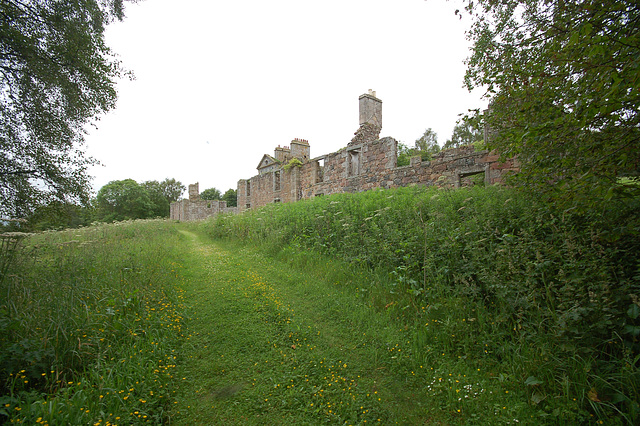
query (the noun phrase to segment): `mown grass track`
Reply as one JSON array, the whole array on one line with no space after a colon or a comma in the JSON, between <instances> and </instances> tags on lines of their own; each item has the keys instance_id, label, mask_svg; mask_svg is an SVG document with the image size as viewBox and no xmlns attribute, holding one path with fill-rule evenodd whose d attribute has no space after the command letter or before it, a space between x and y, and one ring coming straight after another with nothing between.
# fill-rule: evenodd
<instances>
[{"instance_id":1,"label":"mown grass track","mask_svg":"<svg viewBox=\"0 0 640 426\"><path fill-rule=\"evenodd\" d=\"M190 335L182 350L183 366L179 367L180 389L173 420L177 424L362 424L371 423L392 424L428 424L432 420L422 407L430 402L424 397L424 372L412 370L412 360L406 348L408 341L403 331L392 325L383 313L377 313L363 301L343 291L340 284L311 278L250 248L240 248L206 240L188 231L182 231L192 249L184 264L187 280L186 299L191 301L188 324Z\"/></svg>"}]
</instances>

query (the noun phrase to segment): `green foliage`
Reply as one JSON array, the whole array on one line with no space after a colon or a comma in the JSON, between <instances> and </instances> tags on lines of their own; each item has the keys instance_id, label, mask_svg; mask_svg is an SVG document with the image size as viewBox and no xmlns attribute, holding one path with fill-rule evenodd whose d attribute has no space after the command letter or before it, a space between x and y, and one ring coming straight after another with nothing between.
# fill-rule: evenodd
<instances>
[{"instance_id":1,"label":"green foliage","mask_svg":"<svg viewBox=\"0 0 640 426\"><path fill-rule=\"evenodd\" d=\"M421 155L422 160L430 160L432 155L440 151L440 148L437 141L437 134L429 127L420 138L415 141L415 148L417 154Z\"/></svg>"},{"instance_id":2,"label":"green foliage","mask_svg":"<svg viewBox=\"0 0 640 426\"><path fill-rule=\"evenodd\" d=\"M34 0L30 1L4 1L0 3L1 22L0 31L0 67L1 71L0 128L2 139L0 146L0 214L11 217L25 217L38 205L45 205L52 201L63 203L88 202L90 186L86 168L95 163L93 159L86 157L81 146L86 125L99 115L113 108L116 101L115 79L122 75L120 64L104 42L105 27L112 19L123 19L123 1L71 0Z\"/></svg>"},{"instance_id":3,"label":"green foliage","mask_svg":"<svg viewBox=\"0 0 640 426\"><path fill-rule=\"evenodd\" d=\"M152 203L154 204L153 212L151 217L169 217L170 211L170 204L175 201L179 200L186 188L181 182L176 180L173 178L167 178L161 182L155 181L147 181L142 183L142 185L146 190Z\"/></svg>"},{"instance_id":4,"label":"green foliage","mask_svg":"<svg viewBox=\"0 0 640 426\"><path fill-rule=\"evenodd\" d=\"M140 222L98 226L63 232L47 232L25 238L6 280L0 282L0 423L45 424L133 424L145 422L162 424L171 405L175 387L173 376L182 337L182 296L176 271L180 269L178 253L171 250L179 243L179 236L167 221Z\"/></svg>"},{"instance_id":5,"label":"green foliage","mask_svg":"<svg viewBox=\"0 0 640 426\"><path fill-rule=\"evenodd\" d=\"M286 171L289 171L291 168L296 167L302 167L303 163L297 158L293 158L282 168Z\"/></svg>"},{"instance_id":6,"label":"green foliage","mask_svg":"<svg viewBox=\"0 0 640 426\"><path fill-rule=\"evenodd\" d=\"M412 148L409 148L406 144L399 142L397 146L398 151L397 156L397 166L400 167L409 165L411 157L416 156L416 150Z\"/></svg>"},{"instance_id":7,"label":"green foliage","mask_svg":"<svg viewBox=\"0 0 640 426\"><path fill-rule=\"evenodd\" d=\"M98 220L108 222L169 216L170 203L176 201L185 189L184 185L174 179L166 179L162 182L154 181L149 181L139 184L131 179L108 182L99 190L96 199L96 215Z\"/></svg>"},{"instance_id":8,"label":"green foliage","mask_svg":"<svg viewBox=\"0 0 640 426\"><path fill-rule=\"evenodd\" d=\"M512 2L481 0L467 3L475 21L469 35L474 44L473 53L468 62L466 83L469 88L486 87L491 101L490 113L483 116L491 131L488 144L491 149L495 148L506 157L517 157L521 165L518 182L536 191L534 197L544 196L566 209L601 209L612 198L638 197L638 186L618 184L618 177L627 177L636 181L640 178L640 92L638 88L640 41L640 8L637 3L610 0L594 2L590 0L578 2L526 0Z\"/></svg>"},{"instance_id":9,"label":"green foliage","mask_svg":"<svg viewBox=\"0 0 640 426\"><path fill-rule=\"evenodd\" d=\"M420 156L423 161L427 161L431 159L432 155L440 151L440 148L437 141L437 134L429 127L420 138L416 140L413 148L410 148L403 143L398 143L397 166L399 167L409 165L411 157Z\"/></svg>"},{"instance_id":10,"label":"green foliage","mask_svg":"<svg viewBox=\"0 0 640 426\"><path fill-rule=\"evenodd\" d=\"M236 207L237 205L237 190L232 189L228 189L222 196L222 200L227 202L227 206L230 207Z\"/></svg>"},{"instance_id":11,"label":"green foliage","mask_svg":"<svg viewBox=\"0 0 640 426\"><path fill-rule=\"evenodd\" d=\"M463 119L459 120L454 127L451 138L447 140L442 149L454 148L467 145L475 144L483 141L484 137L483 131L479 127L476 121L464 117Z\"/></svg>"},{"instance_id":12,"label":"green foliage","mask_svg":"<svg viewBox=\"0 0 640 426\"><path fill-rule=\"evenodd\" d=\"M41 231L49 229L61 229L76 228L89 225L95 220L95 210L91 205L83 206L72 204L56 202L54 201L44 206L40 206L36 208L33 214L29 216L28 223L23 228L29 231Z\"/></svg>"},{"instance_id":13,"label":"green foliage","mask_svg":"<svg viewBox=\"0 0 640 426\"><path fill-rule=\"evenodd\" d=\"M20 244L24 238L28 236L28 234L21 232L2 232L0 235L0 286L4 283L7 273L15 258Z\"/></svg>"},{"instance_id":14,"label":"green foliage","mask_svg":"<svg viewBox=\"0 0 640 426\"><path fill-rule=\"evenodd\" d=\"M152 202L145 188L132 179L126 179L118 181L111 181L99 190L96 199L97 216L100 221L109 222L137 219L152 217L155 206Z\"/></svg>"},{"instance_id":15,"label":"green foliage","mask_svg":"<svg viewBox=\"0 0 640 426\"><path fill-rule=\"evenodd\" d=\"M200 198L204 200L220 200L221 198L221 191L215 188L209 188L207 189L206 189L200 193Z\"/></svg>"},{"instance_id":16,"label":"green foliage","mask_svg":"<svg viewBox=\"0 0 640 426\"><path fill-rule=\"evenodd\" d=\"M398 142L398 159L396 165L399 167L408 166L411 159L413 150L406 145L401 142Z\"/></svg>"},{"instance_id":17,"label":"green foliage","mask_svg":"<svg viewBox=\"0 0 640 426\"><path fill-rule=\"evenodd\" d=\"M585 423L593 418L611 422L634 424L640 419L640 340L640 298L640 265L637 254L640 250L640 200L611 201L602 211L562 211L514 190L493 187L454 191L412 188L330 196L283 205L271 205L236 216L218 216L208 224L212 236L262 244L270 250L294 253L314 250L382 274L389 279L373 279L363 288L379 308L391 310L414 327L413 348L416 356L426 365L441 366L445 356L470 364L503 382L502 389L519 395L510 407L516 413L552 422Z\"/></svg>"}]
</instances>

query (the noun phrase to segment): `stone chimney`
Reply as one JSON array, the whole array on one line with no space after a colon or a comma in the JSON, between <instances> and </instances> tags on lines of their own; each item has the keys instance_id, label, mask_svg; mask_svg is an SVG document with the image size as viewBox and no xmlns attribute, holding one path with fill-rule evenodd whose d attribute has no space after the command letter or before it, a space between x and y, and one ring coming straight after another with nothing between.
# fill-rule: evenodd
<instances>
[{"instance_id":1,"label":"stone chimney","mask_svg":"<svg viewBox=\"0 0 640 426\"><path fill-rule=\"evenodd\" d=\"M291 141L291 157L297 158L303 162L306 162L310 157L310 147L308 141L306 140L296 138Z\"/></svg>"},{"instance_id":2,"label":"stone chimney","mask_svg":"<svg viewBox=\"0 0 640 426\"><path fill-rule=\"evenodd\" d=\"M281 162L283 162L287 161L290 156L291 150L287 147L283 147L277 146L274 151L274 155L275 159Z\"/></svg>"},{"instance_id":3,"label":"stone chimney","mask_svg":"<svg viewBox=\"0 0 640 426\"><path fill-rule=\"evenodd\" d=\"M368 93L364 94L359 97L359 125L361 126L366 123L370 124L381 129L382 125L382 101L376 97L376 92L370 89Z\"/></svg>"},{"instance_id":4,"label":"stone chimney","mask_svg":"<svg viewBox=\"0 0 640 426\"><path fill-rule=\"evenodd\" d=\"M189 200L192 201L197 201L200 199L199 190L199 183L194 183L196 184L190 184L189 187Z\"/></svg>"},{"instance_id":5,"label":"stone chimney","mask_svg":"<svg viewBox=\"0 0 640 426\"><path fill-rule=\"evenodd\" d=\"M376 92L370 89L368 93L364 94L359 97L359 127L348 146L357 145L374 141L378 139L382 126L382 101L376 97Z\"/></svg>"}]
</instances>

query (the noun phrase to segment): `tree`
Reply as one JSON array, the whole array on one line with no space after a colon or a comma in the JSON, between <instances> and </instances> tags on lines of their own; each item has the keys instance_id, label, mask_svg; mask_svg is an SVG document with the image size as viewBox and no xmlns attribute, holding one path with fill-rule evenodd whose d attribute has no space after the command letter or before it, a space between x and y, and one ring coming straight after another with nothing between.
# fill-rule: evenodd
<instances>
[{"instance_id":1,"label":"tree","mask_svg":"<svg viewBox=\"0 0 640 426\"><path fill-rule=\"evenodd\" d=\"M206 189L200 193L200 198L204 200L220 200L221 198L221 193L218 189L214 188L210 188Z\"/></svg>"},{"instance_id":2,"label":"tree","mask_svg":"<svg viewBox=\"0 0 640 426\"><path fill-rule=\"evenodd\" d=\"M146 190L150 200L154 206L152 217L169 217L170 211L170 204L178 200L186 188L181 182L168 178L161 182L155 181L147 181L142 183L142 187Z\"/></svg>"},{"instance_id":3,"label":"tree","mask_svg":"<svg viewBox=\"0 0 640 426\"><path fill-rule=\"evenodd\" d=\"M430 128L428 128L420 138L415 141L415 148L417 152L421 156L423 160L430 160L432 155L440 151L440 148L437 141L437 133Z\"/></svg>"},{"instance_id":4,"label":"tree","mask_svg":"<svg viewBox=\"0 0 640 426\"><path fill-rule=\"evenodd\" d=\"M416 151L414 148L410 148L405 143L399 142L397 146L398 151L397 156L397 166L400 167L409 165L411 157L416 156Z\"/></svg>"},{"instance_id":5,"label":"tree","mask_svg":"<svg viewBox=\"0 0 640 426\"><path fill-rule=\"evenodd\" d=\"M398 143L397 164L398 167L409 165L411 157L420 156L423 161L427 161L431 159L432 155L440 151L440 148L437 142L437 134L431 128L427 128L421 137L416 140L413 148L411 148L402 142Z\"/></svg>"},{"instance_id":6,"label":"tree","mask_svg":"<svg viewBox=\"0 0 640 426\"><path fill-rule=\"evenodd\" d=\"M138 184L134 179L124 179L126 180L111 181L99 190L96 198L97 216L99 220L109 222L136 219L141 219L153 217L157 210L157 206L153 203L145 187Z\"/></svg>"},{"instance_id":7,"label":"tree","mask_svg":"<svg viewBox=\"0 0 640 426\"><path fill-rule=\"evenodd\" d=\"M467 4L474 20L469 35L474 44L465 79L468 88L485 87L491 102L490 112L482 117L491 129L487 144L507 157L517 156L521 165L518 182L569 207L592 209L600 201L639 195L640 189L640 61L640 6L637 2L601 1L524 0L507 2L496 0L481 0Z\"/></svg>"},{"instance_id":8,"label":"tree","mask_svg":"<svg viewBox=\"0 0 640 426\"><path fill-rule=\"evenodd\" d=\"M237 191L233 189L228 189L222 196L222 200L227 202L227 206L230 207L236 207L237 205Z\"/></svg>"},{"instance_id":9,"label":"tree","mask_svg":"<svg viewBox=\"0 0 640 426\"><path fill-rule=\"evenodd\" d=\"M61 229L76 228L90 225L94 219L94 209L90 206L83 206L53 201L47 205L36 207L32 215L29 216L27 224L21 228L31 231L41 231L51 229Z\"/></svg>"},{"instance_id":10,"label":"tree","mask_svg":"<svg viewBox=\"0 0 640 426\"><path fill-rule=\"evenodd\" d=\"M176 180L173 178L167 178L160 183L162 193L169 203L174 202L179 200L186 189L186 188L181 182Z\"/></svg>"},{"instance_id":11,"label":"tree","mask_svg":"<svg viewBox=\"0 0 640 426\"><path fill-rule=\"evenodd\" d=\"M483 131L480 130L477 125L470 120L461 119L454 127L452 134L451 139L447 140L443 147L443 149L453 148L482 142L484 138Z\"/></svg>"},{"instance_id":12,"label":"tree","mask_svg":"<svg viewBox=\"0 0 640 426\"><path fill-rule=\"evenodd\" d=\"M82 146L85 126L97 117L115 106L116 99L115 80L123 74L119 63L104 42L104 27L115 19L122 20L124 16L123 0L2 0L0 4L1 23L0 28L0 214L7 216L25 216L37 205L45 205L52 201L62 202L88 201L90 190L87 168L96 161L85 156Z\"/></svg>"}]
</instances>

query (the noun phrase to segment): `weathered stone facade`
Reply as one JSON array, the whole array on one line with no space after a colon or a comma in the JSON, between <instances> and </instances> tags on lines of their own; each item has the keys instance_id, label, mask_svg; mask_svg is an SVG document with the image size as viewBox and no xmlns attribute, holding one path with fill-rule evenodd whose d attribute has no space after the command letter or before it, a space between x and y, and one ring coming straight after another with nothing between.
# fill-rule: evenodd
<instances>
[{"instance_id":1,"label":"weathered stone facade","mask_svg":"<svg viewBox=\"0 0 640 426\"><path fill-rule=\"evenodd\" d=\"M345 148L335 152L310 159L309 142L297 140L291 141L291 148L276 148L274 156L265 155L258 166L259 174L249 179L239 180L237 190L239 212L275 202L294 202L299 200L337 193L366 191L376 188L393 188L420 184L455 188L471 184L470 176L483 173L485 185L501 183L506 173L517 171L518 167L514 159L498 163L499 155L486 151L477 151L472 145L445 150L434 155L431 161L423 161L418 157L413 157L409 166L397 167L397 141L389 137L378 139L382 125L382 103L372 91L359 97L360 126L354 137Z\"/></svg>"},{"instance_id":2,"label":"weathered stone facade","mask_svg":"<svg viewBox=\"0 0 640 426\"><path fill-rule=\"evenodd\" d=\"M200 220L221 213L237 213L237 208L233 207L227 207L226 201L216 200L200 200L199 183L189 185L189 199L183 199L170 204L170 218L174 220L187 221Z\"/></svg>"},{"instance_id":3,"label":"weathered stone facade","mask_svg":"<svg viewBox=\"0 0 640 426\"><path fill-rule=\"evenodd\" d=\"M397 141L389 137L379 139L382 123L382 101L377 98L374 91L359 96L359 127L353 138L346 147L336 152L311 158L309 141L298 139L292 140L289 146L275 148L274 155L264 154L257 167L258 175L237 181L237 208L226 208L226 202L199 200L198 184L189 186L189 200L182 200L171 205L171 218L185 221L203 219L221 212L239 212L277 202L292 202L313 197L338 193L367 191L376 188L393 188L414 185L432 185L455 188L472 184L470 176L483 174L485 185L501 183L506 174L519 170L515 159L500 163L498 154L486 151L477 151L472 145L445 150L435 154L431 161L421 161L420 157L411 158L410 165L397 167Z\"/></svg>"}]
</instances>

